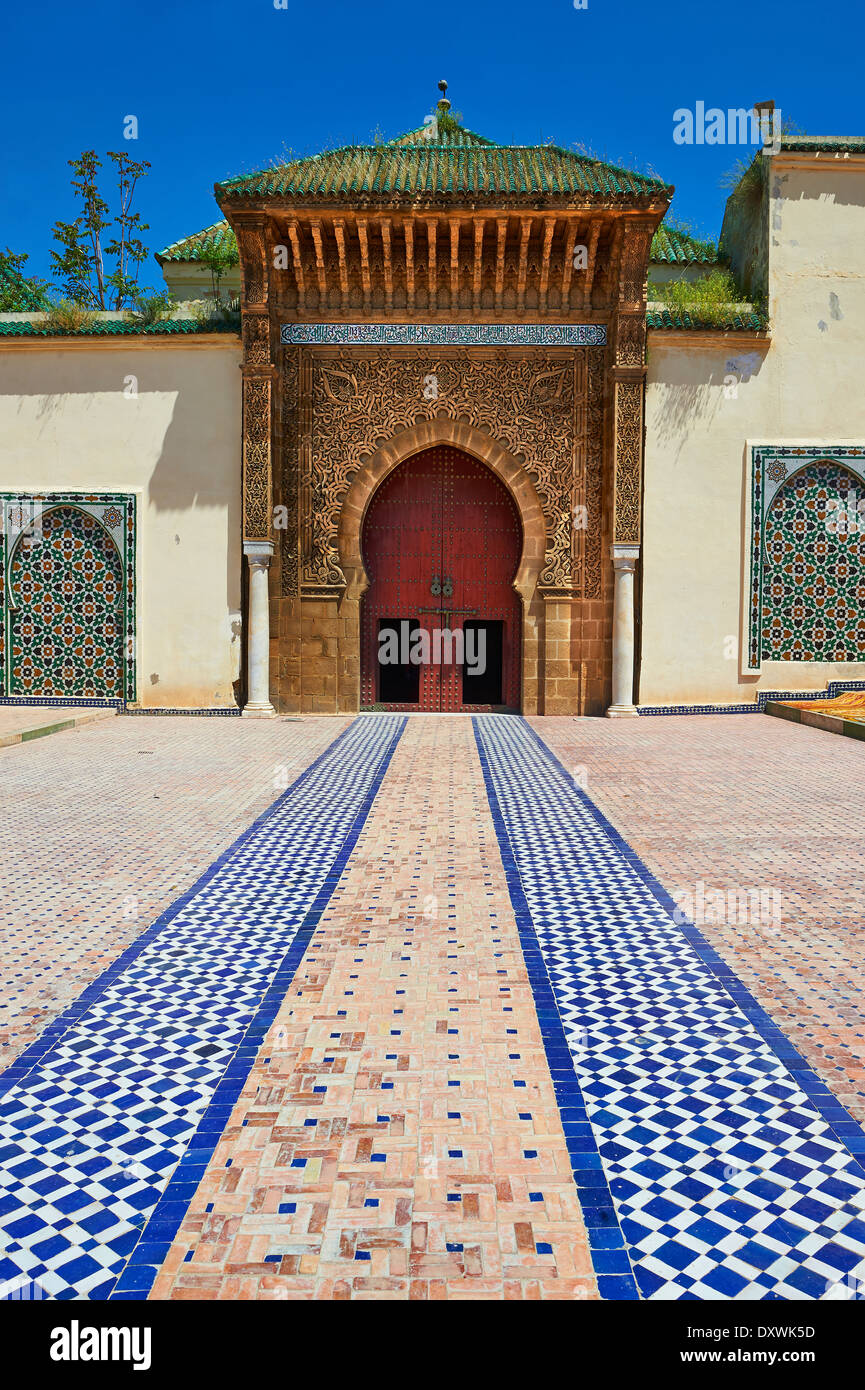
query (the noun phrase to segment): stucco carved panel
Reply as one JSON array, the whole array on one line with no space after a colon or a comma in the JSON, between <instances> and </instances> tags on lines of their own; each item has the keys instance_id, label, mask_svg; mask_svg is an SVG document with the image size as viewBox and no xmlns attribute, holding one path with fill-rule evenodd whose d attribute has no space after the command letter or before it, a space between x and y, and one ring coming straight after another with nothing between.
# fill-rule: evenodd
<instances>
[{"instance_id":1,"label":"stucco carved panel","mask_svg":"<svg viewBox=\"0 0 865 1390\"><path fill-rule=\"evenodd\" d=\"M298 424L285 426L283 496L299 488L301 520L301 579L306 588L339 590L346 582L339 561L337 537L341 507L351 481L365 460L384 442L422 421L441 417L464 421L497 442L524 466L540 499L546 523L546 549L540 585L573 593L581 592L584 571L593 587L599 582L601 504L600 471L604 349L585 349L581 373L574 352L443 351L345 351L337 355L301 353L309 363L308 401L304 397L302 369L294 407ZM573 503L584 495L589 519L582 551L574 538ZM290 396L294 388L283 385L284 415L291 412ZM288 353L283 357L283 377L286 384ZM308 436L302 424L305 412L309 420Z\"/></svg>"}]
</instances>

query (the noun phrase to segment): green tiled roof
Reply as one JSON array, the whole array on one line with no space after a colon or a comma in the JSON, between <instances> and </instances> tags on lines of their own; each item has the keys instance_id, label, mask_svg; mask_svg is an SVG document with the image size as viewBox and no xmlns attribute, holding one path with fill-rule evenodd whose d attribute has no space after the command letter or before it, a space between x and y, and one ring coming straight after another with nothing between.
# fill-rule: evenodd
<instances>
[{"instance_id":1,"label":"green tiled roof","mask_svg":"<svg viewBox=\"0 0 865 1390\"><path fill-rule=\"evenodd\" d=\"M781 147L782 151L822 152L833 153L838 152L865 153L865 136L824 136L790 135L781 138Z\"/></svg>"},{"instance_id":2,"label":"green tiled roof","mask_svg":"<svg viewBox=\"0 0 865 1390\"><path fill-rule=\"evenodd\" d=\"M697 264L717 264L719 259L717 246L710 241L702 241L676 228L661 225L654 235L650 253L650 261L656 263Z\"/></svg>"},{"instance_id":3,"label":"green tiled roof","mask_svg":"<svg viewBox=\"0 0 865 1390\"><path fill-rule=\"evenodd\" d=\"M464 127L449 122L439 127L439 138L436 143L439 147L457 149L480 148L497 148L495 142ZM385 143L385 147L429 145L428 127L423 126Z\"/></svg>"},{"instance_id":4,"label":"green tiled roof","mask_svg":"<svg viewBox=\"0 0 865 1390\"><path fill-rule=\"evenodd\" d=\"M236 333L237 329L225 324L204 325L195 320L166 320L145 327L128 320L102 320L75 330L54 329L40 321L22 320L0 321L0 337L54 337L147 335L158 336L200 333Z\"/></svg>"},{"instance_id":5,"label":"green tiled roof","mask_svg":"<svg viewBox=\"0 0 865 1390\"><path fill-rule=\"evenodd\" d=\"M732 311L723 321L716 322L701 318L698 312L692 313L683 310L655 309L650 308L647 313L647 328L652 329L679 330L736 331L759 332L768 330L768 321L766 316L754 311L748 311L740 314Z\"/></svg>"},{"instance_id":6,"label":"green tiled roof","mask_svg":"<svg viewBox=\"0 0 865 1390\"><path fill-rule=\"evenodd\" d=\"M552 145L500 145L448 121L442 125L435 141L427 139L423 127L381 144L358 144L291 161L286 165L232 178L215 185L218 200L270 197L308 201L350 198L398 198L484 196L498 199L545 196L613 199L664 195L667 187L663 181Z\"/></svg>"},{"instance_id":7,"label":"green tiled roof","mask_svg":"<svg viewBox=\"0 0 865 1390\"><path fill-rule=\"evenodd\" d=\"M156 259L160 264L167 261L198 261L201 255L214 248L236 252L237 245L235 236L227 221L223 220L201 231L174 243L154 254Z\"/></svg>"}]
</instances>

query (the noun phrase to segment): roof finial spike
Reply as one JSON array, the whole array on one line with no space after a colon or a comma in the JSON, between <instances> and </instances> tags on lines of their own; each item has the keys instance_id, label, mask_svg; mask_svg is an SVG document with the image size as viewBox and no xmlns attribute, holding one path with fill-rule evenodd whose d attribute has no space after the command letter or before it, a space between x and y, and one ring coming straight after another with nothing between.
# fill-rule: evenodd
<instances>
[{"instance_id":1,"label":"roof finial spike","mask_svg":"<svg viewBox=\"0 0 865 1390\"><path fill-rule=\"evenodd\" d=\"M443 113L447 112L450 108L451 103L446 97L448 85L447 81L443 79L438 82L438 87L442 94L438 104L439 111Z\"/></svg>"}]
</instances>

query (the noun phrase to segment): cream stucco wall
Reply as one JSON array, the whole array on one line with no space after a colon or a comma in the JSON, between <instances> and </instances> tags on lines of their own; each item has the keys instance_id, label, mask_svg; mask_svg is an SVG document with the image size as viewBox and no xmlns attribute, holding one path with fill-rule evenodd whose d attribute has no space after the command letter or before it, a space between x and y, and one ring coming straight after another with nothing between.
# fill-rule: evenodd
<instances>
[{"instance_id":1,"label":"cream stucco wall","mask_svg":"<svg viewBox=\"0 0 865 1390\"><path fill-rule=\"evenodd\" d=\"M121 339L93 341L65 340L63 344L0 340L0 490L26 493L59 490L135 492L138 512L136 647L139 703L146 706L193 708L235 705L232 684L238 673L240 656L241 507L239 342L231 335L203 335L194 343Z\"/></svg>"},{"instance_id":2,"label":"cream stucco wall","mask_svg":"<svg viewBox=\"0 0 865 1390\"><path fill-rule=\"evenodd\" d=\"M642 617L639 703L751 702L759 689L823 689L831 679L865 679L865 663L765 662L759 676L742 674L740 615L743 577L746 447L749 443L865 445L865 397L861 385L865 360L865 163L862 159L781 155L772 159L764 212L769 224L768 284L771 342L736 335L650 332L646 406L645 504L642 567Z\"/></svg>"}]
</instances>

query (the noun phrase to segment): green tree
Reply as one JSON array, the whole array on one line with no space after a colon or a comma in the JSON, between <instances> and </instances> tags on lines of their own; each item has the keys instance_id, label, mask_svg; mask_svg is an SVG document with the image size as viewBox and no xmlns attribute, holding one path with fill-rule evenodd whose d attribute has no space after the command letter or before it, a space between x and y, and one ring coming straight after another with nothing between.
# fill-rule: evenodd
<instances>
[{"instance_id":1,"label":"green tree","mask_svg":"<svg viewBox=\"0 0 865 1390\"><path fill-rule=\"evenodd\" d=\"M149 162L132 160L126 152L108 152L118 182L118 214L112 220L109 205L99 190L99 172L103 164L93 149L68 162L76 176L70 181L81 209L73 222L58 221L53 230L59 249L51 253L54 274L60 282L61 292L70 300L96 310L120 309L134 302L138 289L139 270L148 253L139 233L149 229L138 213L131 210L137 182L150 168ZM116 229L113 239L103 246L103 234L113 225ZM113 259L113 267L106 270L106 256Z\"/></svg>"},{"instance_id":2,"label":"green tree","mask_svg":"<svg viewBox=\"0 0 865 1390\"><path fill-rule=\"evenodd\" d=\"M23 273L23 267L28 258L26 253L15 254L8 246L4 251L0 251L0 311L6 313L41 311L48 306L48 283L42 280L34 277L26 277Z\"/></svg>"},{"instance_id":3,"label":"green tree","mask_svg":"<svg viewBox=\"0 0 865 1390\"><path fill-rule=\"evenodd\" d=\"M199 256L199 263L209 267L214 298L220 302L220 290L221 280L224 274L239 263L239 256L236 247L228 248L224 246L212 245L202 252Z\"/></svg>"}]
</instances>

